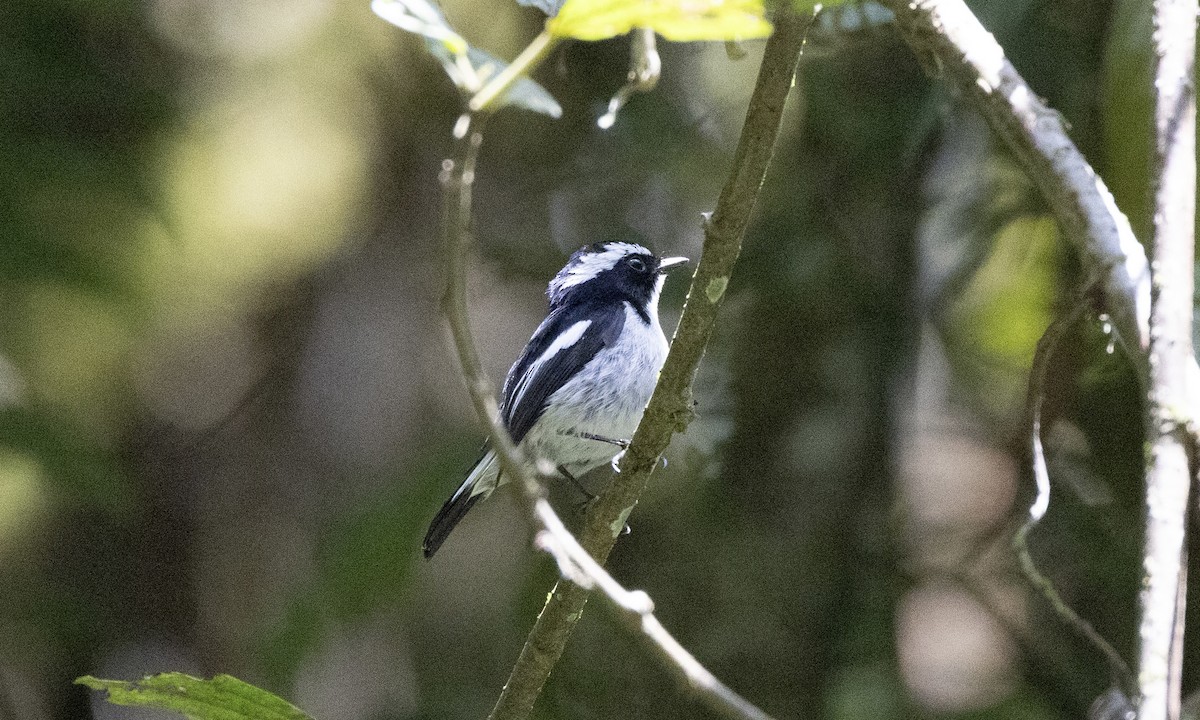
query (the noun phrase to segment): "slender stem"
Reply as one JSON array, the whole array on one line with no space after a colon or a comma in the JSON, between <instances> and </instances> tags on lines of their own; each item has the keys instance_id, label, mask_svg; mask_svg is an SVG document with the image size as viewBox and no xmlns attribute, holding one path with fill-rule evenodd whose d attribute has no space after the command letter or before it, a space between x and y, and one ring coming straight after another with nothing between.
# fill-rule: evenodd
<instances>
[{"instance_id":1,"label":"slender stem","mask_svg":"<svg viewBox=\"0 0 1200 720\"><path fill-rule=\"evenodd\" d=\"M1086 620L1076 613L1057 591L1051 580L1038 569L1029 548L1029 536L1048 510L1051 497L1051 485L1042 442L1042 414L1045 380L1054 352L1063 336L1089 308L1089 302L1080 301L1070 310L1052 322L1038 342L1030 372L1027 396L1028 436L1031 465L1036 487L1036 493L1025 522L1014 535L1013 542L1022 572L1033 586L1040 592L1063 621L1104 655L1108 663L1113 680L1127 697L1133 697L1137 690L1137 682L1129 666L1112 645Z\"/></svg>"},{"instance_id":2,"label":"slender stem","mask_svg":"<svg viewBox=\"0 0 1200 720\"><path fill-rule=\"evenodd\" d=\"M443 237L446 268L446 288L442 301L442 309L448 319L455 346L476 412L485 425L506 473L513 469L520 473L524 465L520 453L504 430L490 380L482 368L468 319L466 296L466 256L472 241L471 226L472 188L487 115L466 114L461 116L455 129L457 141L456 158L444 160L440 177L443 188Z\"/></svg>"},{"instance_id":3,"label":"slender stem","mask_svg":"<svg viewBox=\"0 0 1200 720\"><path fill-rule=\"evenodd\" d=\"M585 516L580 538L582 546L600 563L604 562L673 434L684 429L691 418L691 384L711 332L741 245L742 238L775 145L786 99L794 78L808 22L785 7L775 18L775 30L767 45L730 174L711 217L706 220L703 250L672 345L651 401L616 474ZM527 718L585 606L588 592L574 583L559 581L541 612L490 716L491 720Z\"/></svg>"},{"instance_id":4,"label":"slender stem","mask_svg":"<svg viewBox=\"0 0 1200 720\"><path fill-rule=\"evenodd\" d=\"M1155 54L1154 145L1150 166L1154 207L1152 244L1153 288L1150 319L1149 380L1146 415L1146 524L1142 589L1139 595L1140 613L1138 659L1139 701L1137 707L1138 720L1175 720L1179 717L1181 689L1181 650L1177 628L1183 620L1182 586L1190 476L1186 409L1179 407L1187 395L1189 365L1192 361L1192 327L1195 196L1196 188L1194 67L1197 0L1156 0L1152 8Z\"/></svg>"},{"instance_id":5,"label":"slender stem","mask_svg":"<svg viewBox=\"0 0 1200 720\"><path fill-rule=\"evenodd\" d=\"M510 88L516 81L536 68L555 47L560 39L544 30L508 65L494 77L487 81L484 85L469 101L469 110L473 113L485 112L491 108L492 104Z\"/></svg>"},{"instance_id":6,"label":"slender stem","mask_svg":"<svg viewBox=\"0 0 1200 720\"><path fill-rule=\"evenodd\" d=\"M653 30L648 28L638 28L631 33L630 62L631 66L627 77L627 81L610 100L607 110L597 121L598 127L602 129L611 128L615 122L617 115L634 94L648 92L656 87L661 75L661 59L657 50L656 36Z\"/></svg>"}]
</instances>

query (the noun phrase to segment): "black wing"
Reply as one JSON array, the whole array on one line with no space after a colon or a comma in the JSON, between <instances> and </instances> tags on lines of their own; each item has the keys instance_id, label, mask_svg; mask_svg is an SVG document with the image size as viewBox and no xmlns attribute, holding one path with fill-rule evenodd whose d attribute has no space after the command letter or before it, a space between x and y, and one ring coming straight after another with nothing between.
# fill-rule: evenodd
<instances>
[{"instance_id":1,"label":"black wing","mask_svg":"<svg viewBox=\"0 0 1200 720\"><path fill-rule=\"evenodd\" d=\"M501 414L514 441L519 443L545 410L550 396L565 384L602 349L615 343L623 327L625 319L624 303L608 303L584 308L577 305L555 309L540 325L520 357L510 370L504 384ZM583 320L591 321L577 341L547 357L543 357L561 335Z\"/></svg>"}]
</instances>

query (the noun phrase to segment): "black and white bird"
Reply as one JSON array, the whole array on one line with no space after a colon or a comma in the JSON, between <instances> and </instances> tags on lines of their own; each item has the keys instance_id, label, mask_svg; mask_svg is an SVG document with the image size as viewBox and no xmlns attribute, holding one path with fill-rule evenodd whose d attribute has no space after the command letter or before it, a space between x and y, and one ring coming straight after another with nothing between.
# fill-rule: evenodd
<instances>
[{"instance_id":1,"label":"black and white bird","mask_svg":"<svg viewBox=\"0 0 1200 720\"><path fill-rule=\"evenodd\" d=\"M613 442L629 439L639 423L669 349L658 318L658 301L667 270L688 262L682 257L659 258L641 245L624 242L604 242L585 247L576 252L548 285L549 312L506 377L500 402L501 417L510 435L532 459L546 459L571 480L611 460L620 450ZM488 450L433 519L422 544L426 559L432 556L471 507L504 483L494 451Z\"/></svg>"}]
</instances>

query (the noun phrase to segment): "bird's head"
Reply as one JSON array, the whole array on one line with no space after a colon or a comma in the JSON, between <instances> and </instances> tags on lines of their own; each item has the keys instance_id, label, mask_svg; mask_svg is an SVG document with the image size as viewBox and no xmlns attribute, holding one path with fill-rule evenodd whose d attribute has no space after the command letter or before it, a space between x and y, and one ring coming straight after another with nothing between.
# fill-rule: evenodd
<instances>
[{"instance_id":1,"label":"bird's head","mask_svg":"<svg viewBox=\"0 0 1200 720\"><path fill-rule=\"evenodd\" d=\"M547 292L552 308L568 303L591 301L630 301L642 315L656 309L658 295L668 270L686 263L689 259L681 257L660 258L641 245L625 242L603 242L587 246L575 252L564 267L550 283Z\"/></svg>"}]
</instances>

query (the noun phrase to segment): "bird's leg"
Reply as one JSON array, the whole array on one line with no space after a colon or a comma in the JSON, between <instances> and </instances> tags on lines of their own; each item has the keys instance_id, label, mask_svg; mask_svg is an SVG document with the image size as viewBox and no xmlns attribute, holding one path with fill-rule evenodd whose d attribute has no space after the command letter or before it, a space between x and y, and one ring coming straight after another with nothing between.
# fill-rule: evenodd
<instances>
[{"instance_id":1,"label":"bird's leg","mask_svg":"<svg viewBox=\"0 0 1200 720\"><path fill-rule=\"evenodd\" d=\"M567 433L582 438L602 442L614 445L623 449L627 449L630 443L629 439L615 439L586 432L574 431Z\"/></svg>"},{"instance_id":2,"label":"bird's leg","mask_svg":"<svg viewBox=\"0 0 1200 720\"><path fill-rule=\"evenodd\" d=\"M557 468L558 472L572 484L585 498L581 506L585 508L589 504L595 500L596 496L589 491L574 475L567 470L565 466L560 464Z\"/></svg>"},{"instance_id":3,"label":"bird's leg","mask_svg":"<svg viewBox=\"0 0 1200 720\"><path fill-rule=\"evenodd\" d=\"M595 441L607 443L621 448L621 451L612 458L611 465L613 471L619 473L618 463L630 445L631 441L627 439L616 439L603 436L588 432L571 429L569 430L561 430L559 434L572 436Z\"/></svg>"}]
</instances>

